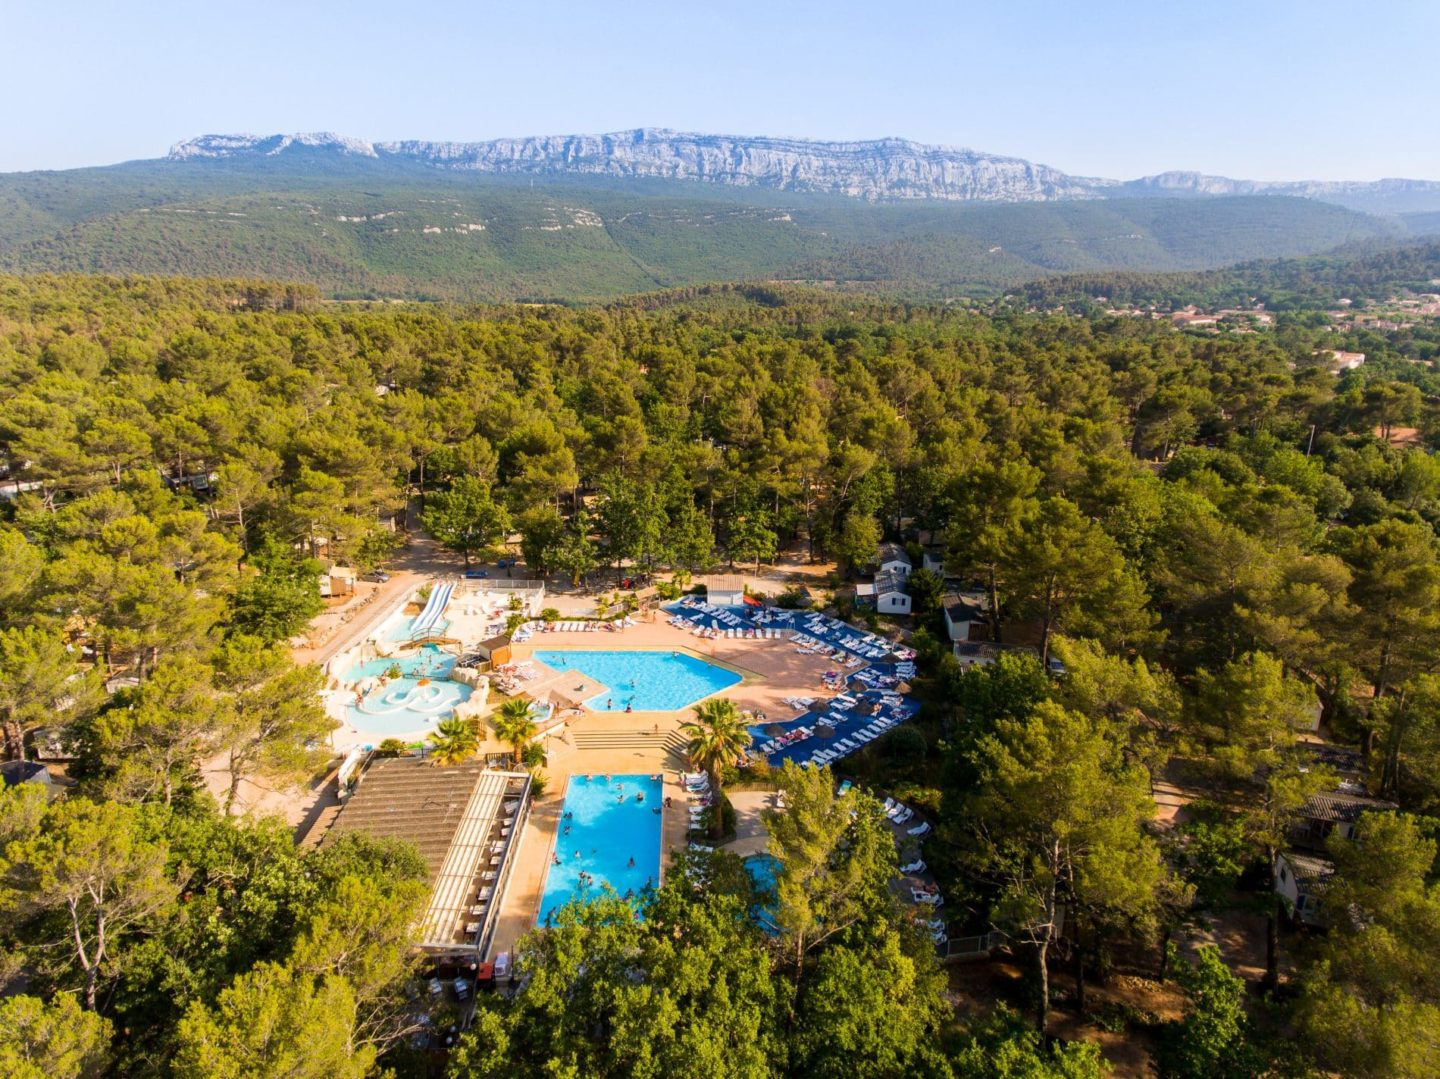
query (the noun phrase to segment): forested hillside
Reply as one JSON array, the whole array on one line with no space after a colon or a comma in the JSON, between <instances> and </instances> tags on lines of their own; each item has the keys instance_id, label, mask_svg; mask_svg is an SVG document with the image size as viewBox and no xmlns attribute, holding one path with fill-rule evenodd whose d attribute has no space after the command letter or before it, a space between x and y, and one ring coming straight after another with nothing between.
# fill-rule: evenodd
<instances>
[{"instance_id":1,"label":"forested hillside","mask_svg":"<svg viewBox=\"0 0 1440 1079\"><path fill-rule=\"evenodd\" d=\"M929 300L986 295L1055 273L1107 270L1173 271L1211 268L1249 259L1310 254L1361 241L1386 242L1404 235L1398 224L1320 202L1282 197L1134 199L1005 205L928 202L877 205L837 196L654 180L548 177L534 184L518 177L440 173L417 166L292 150L274 160L139 162L103 169L0 175L0 269L21 272L80 272L260 276L307 282L334 297L438 299L469 302L610 300L635 291L729 280L800 280Z\"/></svg>"},{"instance_id":2,"label":"forested hillside","mask_svg":"<svg viewBox=\"0 0 1440 1079\"><path fill-rule=\"evenodd\" d=\"M0 721L10 759L34 754L37 731L70 747L75 788L48 807L29 783L0 797L0 1074L23 1076L265 1076L465 1075L1098 1077L1101 1023L1167 1076L1436 1075L1436 820L1440 810L1440 475L1435 373L1380 337L1366 366L1337 379L1315 355L1336 340L1299 322L1275 333L1197 338L1156 325L1022 314L996 316L786 288L710 288L590 309L326 303L315 289L215 280L25 275L0 282ZM582 578L608 564L691 571L768 559L796 540L849 570L870 560L880 540L937 536L948 572L994 597L991 632L1065 661L1061 679L1024 654L962 672L917 582L920 720L855 759L861 786L899 792L938 821L925 850L956 924L1006 933L1025 1013L956 1011L931 941L900 912L887 886L896 858L876 798L836 800L829 770L786 774L806 862L783 876L777 936L753 925L750 878L723 852L670 875L636 920L615 903L571 911L529 944L527 976L515 999L487 998L448 1063L412 1048L420 989L406 944L424 892L413 851L366 842L301 853L278 824L233 816L200 782L199 762L219 758L231 777L284 786L312 773L328 721L315 700L319 671L293 665L283 643L316 611L313 554L368 568L392 554L410 497L422 494L494 545L513 533L528 569ZM1326 737L1357 754L1356 784L1400 808L1361 819L1362 844L1333 843L1329 934L1294 938L1269 890L1270 863L1308 799L1338 780L1297 737L1321 716ZM1165 947L1215 919L1249 919L1269 930L1263 1000L1206 948L1178 958ZM1127 962L1184 1003L1173 1017L1089 1007L1085 992ZM1181 827L1157 827L1152 790L1174 774L1210 793ZM386 222L336 223L340 202L300 217L296 232L350 244ZM124 214L106 232L121 253L162 241ZM640 225L618 223L552 232L567 248ZM197 260L220 216L189 233Z\"/></svg>"},{"instance_id":3,"label":"forested hillside","mask_svg":"<svg viewBox=\"0 0 1440 1079\"><path fill-rule=\"evenodd\" d=\"M1227 306L1251 306L1256 301L1275 311L1310 310L1333 307L1344 297L1353 301L1385 299L1399 295L1440 291L1440 243L1426 242L1391 248L1363 245L1326 255L1295 259L1256 261L1209 272L1166 274L1105 273L1069 274L1032 282L1016 292L1025 302L1048 307L1060 304L1087 305L1102 297L1106 305L1156 305L1168 308L1192 304L1212 309Z\"/></svg>"}]
</instances>

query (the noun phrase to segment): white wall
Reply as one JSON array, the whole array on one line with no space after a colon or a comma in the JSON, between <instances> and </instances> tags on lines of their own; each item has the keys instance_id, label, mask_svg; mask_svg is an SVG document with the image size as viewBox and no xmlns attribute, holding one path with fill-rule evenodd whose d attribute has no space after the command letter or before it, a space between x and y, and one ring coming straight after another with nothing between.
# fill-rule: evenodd
<instances>
[{"instance_id":1,"label":"white wall","mask_svg":"<svg viewBox=\"0 0 1440 1079\"><path fill-rule=\"evenodd\" d=\"M878 613L908 615L911 610L911 597L905 593L889 593L877 598L877 609Z\"/></svg>"}]
</instances>

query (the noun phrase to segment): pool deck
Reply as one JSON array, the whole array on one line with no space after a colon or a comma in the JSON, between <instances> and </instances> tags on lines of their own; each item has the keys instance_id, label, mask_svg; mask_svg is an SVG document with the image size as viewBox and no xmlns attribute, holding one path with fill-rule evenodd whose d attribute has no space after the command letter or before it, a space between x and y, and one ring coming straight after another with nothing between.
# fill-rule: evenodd
<instances>
[{"instance_id":1,"label":"pool deck","mask_svg":"<svg viewBox=\"0 0 1440 1079\"><path fill-rule=\"evenodd\" d=\"M544 796L536 800L515 857L514 869L489 954L512 950L517 939L534 927L540 910L545 878L559 828L565 790L572 774L661 773L672 806L662 814L662 882L672 853L687 844L688 802L678 774L686 767L680 725L692 715L688 708L679 711L616 713L585 712L568 720L550 751L546 769L551 784ZM719 692L743 709L764 711L774 720L789 720L795 712L782 702L786 696L815 696L823 685L821 674L835 665L824 657L797 653L788 641L775 639L701 639L668 624L668 615L660 611L651 622L643 614L637 624L620 632L559 632L539 634L514 649L513 661L528 660L536 650L564 649L681 651L739 672L744 680ZM587 685L580 689L573 670L561 681L543 677L521 687L526 695L583 698L600 691Z\"/></svg>"}]
</instances>

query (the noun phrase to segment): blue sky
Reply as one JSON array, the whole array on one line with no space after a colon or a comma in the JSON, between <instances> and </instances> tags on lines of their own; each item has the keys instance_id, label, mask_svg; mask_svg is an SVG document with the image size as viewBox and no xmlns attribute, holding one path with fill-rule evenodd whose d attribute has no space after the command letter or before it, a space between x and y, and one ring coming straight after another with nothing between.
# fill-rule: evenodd
<instances>
[{"instance_id":1,"label":"blue sky","mask_svg":"<svg viewBox=\"0 0 1440 1079\"><path fill-rule=\"evenodd\" d=\"M1433 0L1186 2L1134 0L865 3L831 2L534 3L249 1L243 4L6 0L0 7L0 171L70 167L163 155L171 143L198 133L332 131L377 140L405 138L475 140L502 136L614 131L643 125L720 133L862 138L892 135L1025 157L1078 174L1128 178L1173 167L1258 179L1440 177L1440 117L1435 52L1440 36L1440 2Z\"/></svg>"}]
</instances>

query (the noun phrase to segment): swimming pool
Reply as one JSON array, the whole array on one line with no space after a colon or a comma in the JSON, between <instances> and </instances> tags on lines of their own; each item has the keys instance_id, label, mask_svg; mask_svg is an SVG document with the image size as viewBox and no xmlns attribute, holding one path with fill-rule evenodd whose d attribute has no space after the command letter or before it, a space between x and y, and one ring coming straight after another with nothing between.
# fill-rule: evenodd
<instances>
[{"instance_id":1,"label":"swimming pool","mask_svg":"<svg viewBox=\"0 0 1440 1079\"><path fill-rule=\"evenodd\" d=\"M389 642L402 642L410 640L415 636L414 624L417 618L412 616L401 619L389 628L384 639ZM436 636L441 635L449 628L449 622L442 618L435 622L428 632Z\"/></svg>"},{"instance_id":2,"label":"swimming pool","mask_svg":"<svg viewBox=\"0 0 1440 1079\"><path fill-rule=\"evenodd\" d=\"M739 674L683 653L654 651L541 650L534 654L535 659L557 670L574 670L604 685L607 690L584 702L591 710L601 712L624 712L628 706L637 711L670 711L682 709L714 693L739 683L743 679Z\"/></svg>"},{"instance_id":3,"label":"swimming pool","mask_svg":"<svg viewBox=\"0 0 1440 1079\"><path fill-rule=\"evenodd\" d=\"M571 900L596 897L606 883L622 896L659 885L663 784L657 775L577 775L571 776L562 808L561 830L547 874L538 923L544 925L553 912Z\"/></svg>"},{"instance_id":4,"label":"swimming pool","mask_svg":"<svg viewBox=\"0 0 1440 1079\"><path fill-rule=\"evenodd\" d=\"M368 677L376 677L387 674L392 668L399 668L401 676L409 678L427 677L432 678L445 678L456 664L456 657L446 652L437 645L428 644L423 646L414 653L401 657L381 657L350 667L341 678L343 682L354 684Z\"/></svg>"},{"instance_id":5,"label":"swimming pool","mask_svg":"<svg viewBox=\"0 0 1440 1079\"><path fill-rule=\"evenodd\" d=\"M762 853L746 858L743 864L755 888L765 895L751 909L751 915L759 927L768 935L779 936L779 928L776 920L777 912L775 896L775 885L780 866L779 861L771 855Z\"/></svg>"},{"instance_id":6,"label":"swimming pool","mask_svg":"<svg viewBox=\"0 0 1440 1079\"><path fill-rule=\"evenodd\" d=\"M457 661L455 657L432 645L426 645L414 654L403 657L382 657L351 667L343 677L344 682L357 687L399 669L400 677L389 677L384 687L368 687L363 701L346 704L346 717L353 726L368 733L384 736L395 736L422 732L438 719L452 714L457 705L471 697L472 687L446 678Z\"/></svg>"}]
</instances>

